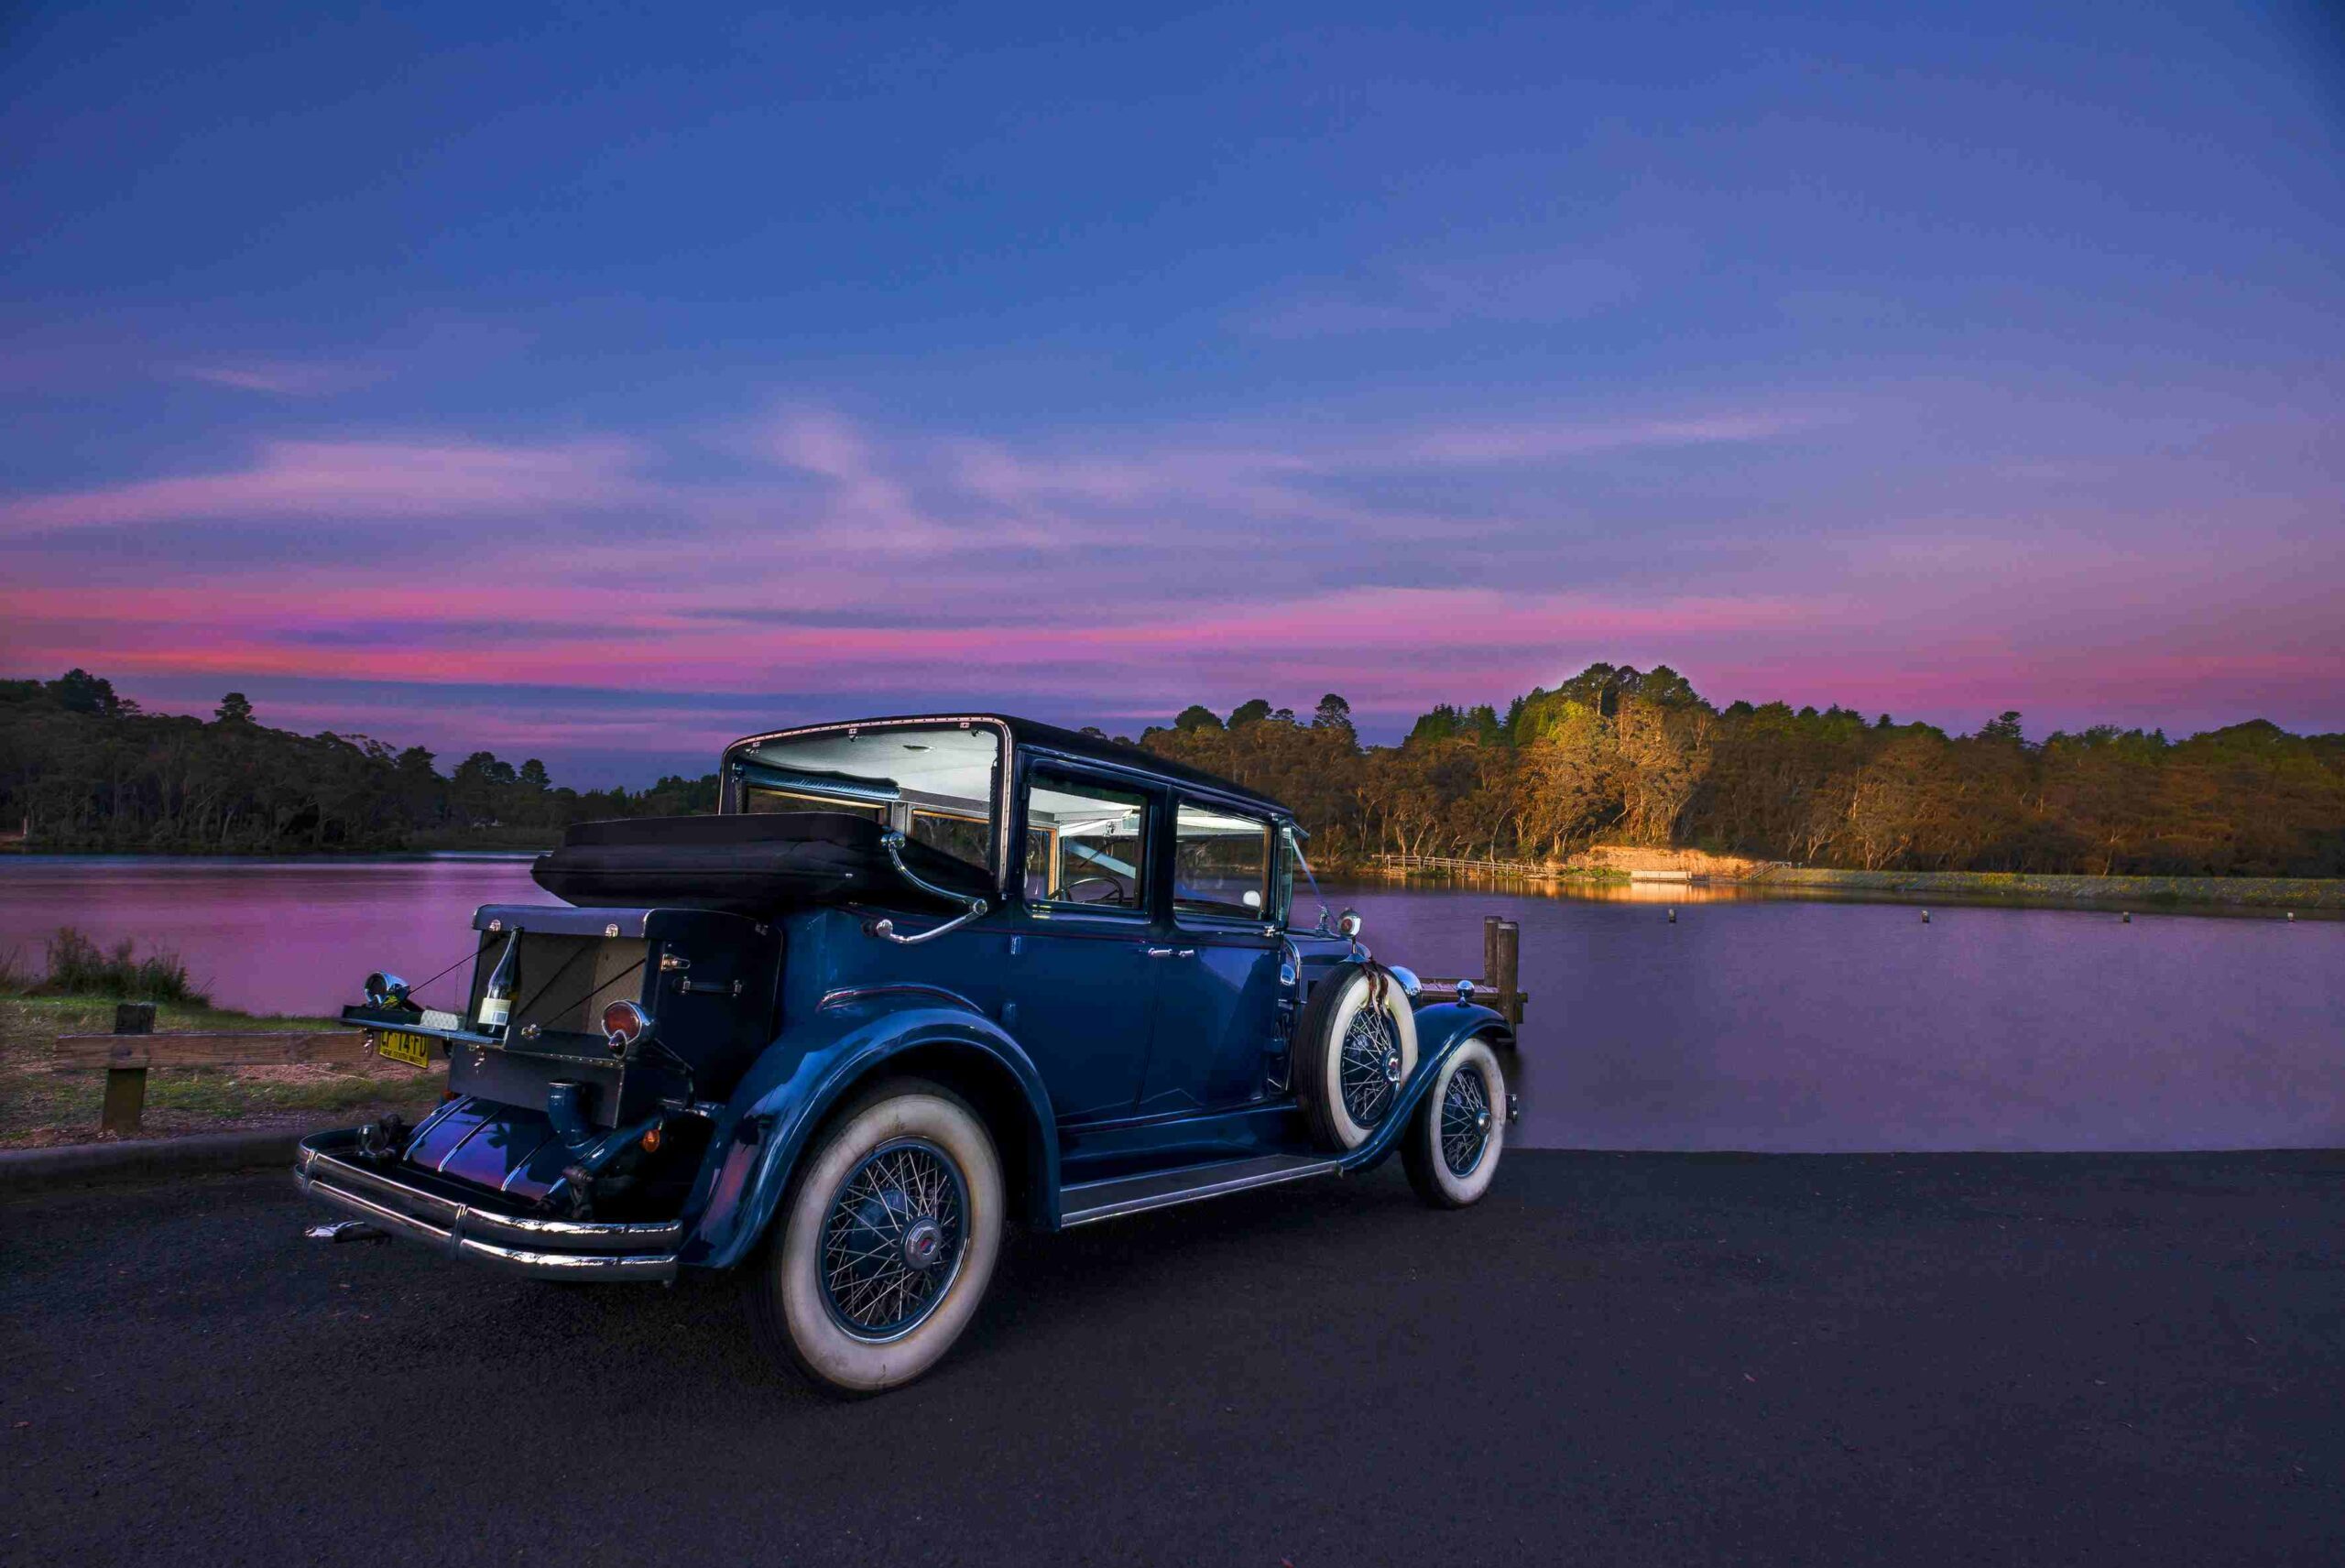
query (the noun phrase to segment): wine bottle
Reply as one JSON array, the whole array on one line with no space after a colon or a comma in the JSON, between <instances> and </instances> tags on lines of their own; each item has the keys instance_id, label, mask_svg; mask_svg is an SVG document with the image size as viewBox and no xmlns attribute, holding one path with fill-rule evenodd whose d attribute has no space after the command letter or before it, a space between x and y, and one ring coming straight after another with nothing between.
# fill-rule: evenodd
<instances>
[{"instance_id":1,"label":"wine bottle","mask_svg":"<svg viewBox=\"0 0 2345 1568\"><path fill-rule=\"evenodd\" d=\"M518 982L518 947L520 931L517 929L508 936L501 954L485 987L477 1017L478 1025L483 1031L504 1030L509 1023L510 1012Z\"/></svg>"}]
</instances>

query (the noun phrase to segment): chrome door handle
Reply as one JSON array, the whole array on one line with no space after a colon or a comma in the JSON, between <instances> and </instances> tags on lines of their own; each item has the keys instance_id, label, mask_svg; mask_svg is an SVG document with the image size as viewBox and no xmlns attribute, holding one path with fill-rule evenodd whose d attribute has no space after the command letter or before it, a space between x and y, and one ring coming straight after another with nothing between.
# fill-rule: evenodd
<instances>
[{"instance_id":1,"label":"chrome door handle","mask_svg":"<svg viewBox=\"0 0 2345 1568\"><path fill-rule=\"evenodd\" d=\"M1144 949L1145 955L1151 958L1161 958L1172 957L1186 958L1194 956L1196 949L1191 948L1175 949L1162 947L1148 947Z\"/></svg>"}]
</instances>

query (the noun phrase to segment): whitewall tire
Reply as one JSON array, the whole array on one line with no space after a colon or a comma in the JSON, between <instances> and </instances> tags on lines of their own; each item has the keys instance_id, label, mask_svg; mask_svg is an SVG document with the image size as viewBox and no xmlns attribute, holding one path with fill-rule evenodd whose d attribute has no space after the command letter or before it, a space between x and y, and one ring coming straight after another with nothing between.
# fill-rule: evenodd
<instances>
[{"instance_id":1,"label":"whitewall tire","mask_svg":"<svg viewBox=\"0 0 2345 1568\"><path fill-rule=\"evenodd\" d=\"M836 1115L802 1157L749 1285L750 1317L761 1345L824 1392L849 1398L878 1394L914 1379L941 1359L967 1325L985 1293L999 1251L1006 1196L998 1155L982 1119L950 1089L924 1080L899 1079L867 1091Z\"/></svg>"},{"instance_id":2,"label":"whitewall tire","mask_svg":"<svg viewBox=\"0 0 2345 1568\"><path fill-rule=\"evenodd\" d=\"M1403 1139L1403 1162L1412 1187L1425 1203L1438 1208L1463 1208L1479 1200L1489 1188L1502 1153L1509 1104L1503 1072L1487 1038L1478 1036L1464 1044L1442 1063Z\"/></svg>"},{"instance_id":3,"label":"whitewall tire","mask_svg":"<svg viewBox=\"0 0 2345 1568\"><path fill-rule=\"evenodd\" d=\"M1355 964L1337 969L1316 985L1295 1034L1295 1088L1316 1140L1333 1151L1349 1150L1366 1141L1393 1111L1401 1088L1415 1070L1418 1049L1413 1010L1400 983L1387 970Z\"/></svg>"}]
</instances>

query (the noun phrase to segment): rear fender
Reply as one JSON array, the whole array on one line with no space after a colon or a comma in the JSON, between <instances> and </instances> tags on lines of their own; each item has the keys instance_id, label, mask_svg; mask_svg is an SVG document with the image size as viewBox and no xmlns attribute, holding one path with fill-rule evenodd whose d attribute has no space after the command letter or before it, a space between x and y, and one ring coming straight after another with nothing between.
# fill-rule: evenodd
<instances>
[{"instance_id":1,"label":"rear fender","mask_svg":"<svg viewBox=\"0 0 2345 1568\"><path fill-rule=\"evenodd\" d=\"M933 1076L948 1072L968 1084L999 1139L1006 1171L1025 1191L1027 1221L1040 1228L1055 1228L1058 1216L1059 1168L1055 1125L1039 1073L1018 1043L984 1015L916 994L901 997L875 997L817 1011L809 1021L784 1030L746 1074L713 1128L710 1149L686 1214L698 1210L678 1259L686 1266L725 1269L747 1258L774 1217L801 1155L827 1116L863 1083L893 1069Z\"/></svg>"}]
</instances>

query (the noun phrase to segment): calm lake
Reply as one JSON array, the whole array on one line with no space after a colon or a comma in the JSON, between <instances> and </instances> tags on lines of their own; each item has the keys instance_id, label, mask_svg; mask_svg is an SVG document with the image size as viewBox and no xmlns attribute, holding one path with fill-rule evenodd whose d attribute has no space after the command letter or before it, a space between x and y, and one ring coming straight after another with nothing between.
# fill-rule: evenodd
<instances>
[{"instance_id":1,"label":"calm lake","mask_svg":"<svg viewBox=\"0 0 2345 1568\"><path fill-rule=\"evenodd\" d=\"M1566 1148L1794 1151L2166 1149L2345 1146L2345 921L2146 914L1933 906L1928 924L1913 905L1691 897L1685 890L1632 898L1548 896L1535 890L1373 887L1328 892L1362 911L1374 953L1429 975L1479 971L1482 916L1499 912L1521 921L1523 986L1532 994L1518 1073L1524 1143ZM343 862L0 856L0 948L38 963L42 940L59 924L177 948L223 1006L330 1014L375 966L420 980L470 953L470 913L485 901L544 901L521 857L464 856ZM462 970L425 993L449 1000Z\"/></svg>"}]
</instances>

